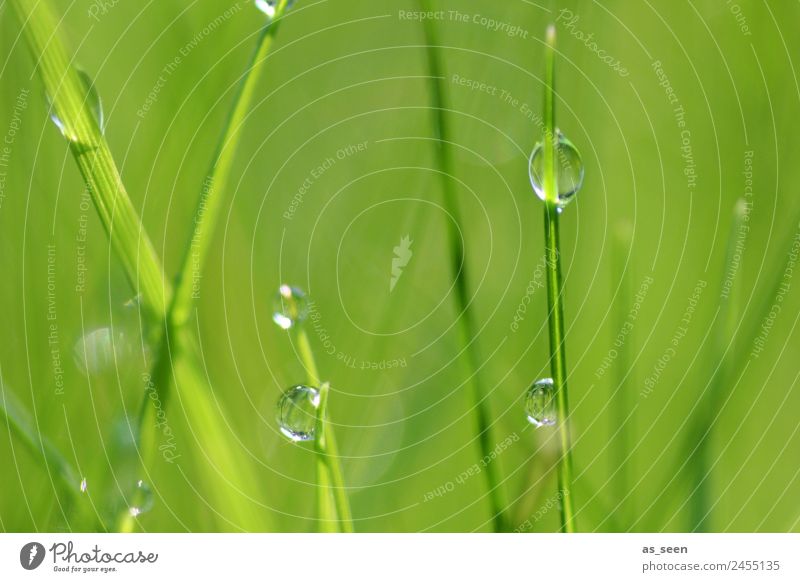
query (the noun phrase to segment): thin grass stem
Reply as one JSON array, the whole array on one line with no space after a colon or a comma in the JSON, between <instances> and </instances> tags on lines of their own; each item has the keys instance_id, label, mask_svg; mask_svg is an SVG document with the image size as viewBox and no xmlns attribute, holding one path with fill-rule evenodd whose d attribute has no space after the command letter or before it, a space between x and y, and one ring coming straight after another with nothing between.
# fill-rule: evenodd
<instances>
[{"instance_id":1,"label":"thin grass stem","mask_svg":"<svg viewBox=\"0 0 800 582\"><path fill-rule=\"evenodd\" d=\"M172 326L180 327L187 321L191 313L193 287L196 271L205 264L213 239L213 235L228 196L230 174L241 136L244 121L250 110L254 95L268 55L288 4L288 0L280 0L275 7L275 14L264 26L246 70L240 79L234 104L228 116L214 156L208 176L201 190L193 222L194 226L191 237L187 243L181 269L177 278L174 299L169 312Z\"/></svg>"},{"instance_id":2,"label":"thin grass stem","mask_svg":"<svg viewBox=\"0 0 800 582\"><path fill-rule=\"evenodd\" d=\"M319 400L317 411L314 445L314 449L317 455L317 491L321 530L327 532L337 532L350 533L354 531L350 506L344 482L334 430L327 418L328 401L330 389L329 383L320 381L319 373L307 333L301 324L295 335L300 358L306 370L309 384L319 390Z\"/></svg>"},{"instance_id":3,"label":"thin grass stem","mask_svg":"<svg viewBox=\"0 0 800 582\"><path fill-rule=\"evenodd\" d=\"M545 237L549 338L551 357L551 369L556 401L559 456L557 468L559 497L561 502L561 531L568 533L576 531L572 485L573 475L571 451L570 419L569 414L565 344L565 325L562 276L560 256L560 236L555 144L556 137L555 114L555 27L551 25L547 30L545 90L544 99L544 145Z\"/></svg>"},{"instance_id":4,"label":"thin grass stem","mask_svg":"<svg viewBox=\"0 0 800 582\"><path fill-rule=\"evenodd\" d=\"M712 518L711 512L714 502L711 491L710 472L710 444L715 418L719 410L719 403L726 401L726 390L731 384L731 356L735 352L736 326L740 313L737 299L739 287L736 283L741 265L741 250L746 244L749 232L746 222L749 210L744 200L740 199L735 206L726 247L726 255L720 296L718 301L719 309L714 329L709 387L697 404L697 413L691 422L687 444L692 491L689 499L690 531L703 532L709 531ZM726 286L726 277L730 277L730 284Z\"/></svg>"},{"instance_id":5,"label":"thin grass stem","mask_svg":"<svg viewBox=\"0 0 800 582\"><path fill-rule=\"evenodd\" d=\"M470 307L467 270L464 247L457 227L461 223L459 206L452 182L453 168L449 145L449 133L442 80L442 73L434 24L431 19L423 19L423 26L429 75L428 85L431 98L435 136L437 140L436 152L437 164L441 171L441 182L446 210L454 218L448 222L448 239L451 252L451 271L454 283L460 340L466 347L467 368L474 374L469 382L472 404L476 419L479 450L482 458L492 457L492 433L491 426L493 417L488 398L481 388L478 371L480 357L475 339L476 328ZM510 530L506 516L508 502L499 463L493 462L482 472L486 481L494 531L501 532ZM428 1L419 0L420 9L425 13L428 9Z\"/></svg>"},{"instance_id":6,"label":"thin grass stem","mask_svg":"<svg viewBox=\"0 0 800 582\"><path fill-rule=\"evenodd\" d=\"M612 407L610 434L615 435L612 452L613 458L612 465L614 469L613 488L619 500L618 512L622 514L622 521L627 524L629 515L626 499L630 489L628 460L631 441L631 431L629 415L632 407L631 386L635 365L630 355L630 345L633 340L632 331L628 331L617 348L615 381L609 397L616 403ZM614 317L616 334L622 333L630 323L628 319L632 293L630 271L626 263L632 243L632 226L626 221L618 224L613 234L612 245L612 280L617 287L615 291L617 295L614 305Z\"/></svg>"}]
</instances>

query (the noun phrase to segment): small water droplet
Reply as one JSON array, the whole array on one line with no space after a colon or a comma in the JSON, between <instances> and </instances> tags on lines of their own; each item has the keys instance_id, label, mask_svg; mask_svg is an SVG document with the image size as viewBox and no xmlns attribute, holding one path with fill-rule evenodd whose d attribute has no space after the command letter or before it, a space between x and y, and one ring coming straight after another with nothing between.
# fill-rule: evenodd
<instances>
[{"instance_id":1,"label":"small water droplet","mask_svg":"<svg viewBox=\"0 0 800 582\"><path fill-rule=\"evenodd\" d=\"M113 369L123 362L129 360L133 347L124 332L120 331L114 332L110 327L103 327L89 332L77 341L74 347L73 354L75 363L79 370L86 376L101 374Z\"/></svg>"},{"instance_id":2,"label":"small water droplet","mask_svg":"<svg viewBox=\"0 0 800 582\"><path fill-rule=\"evenodd\" d=\"M264 13L270 18L274 18L277 8L281 0L255 0L255 4L258 9ZM288 0L286 5L285 10L289 10L292 6L294 4L294 0Z\"/></svg>"},{"instance_id":3,"label":"small water droplet","mask_svg":"<svg viewBox=\"0 0 800 582\"><path fill-rule=\"evenodd\" d=\"M141 305L142 299L142 295L143 294L139 293L127 301L123 305L124 308L128 309L137 308Z\"/></svg>"},{"instance_id":4,"label":"small water droplet","mask_svg":"<svg viewBox=\"0 0 800 582\"><path fill-rule=\"evenodd\" d=\"M530 387L526 395L525 407L528 420L532 424L537 428L544 426L553 426L556 422L555 395L553 380L549 378L545 378L537 381Z\"/></svg>"},{"instance_id":5,"label":"small water droplet","mask_svg":"<svg viewBox=\"0 0 800 582\"><path fill-rule=\"evenodd\" d=\"M280 286L279 290L274 303L274 308L273 321L281 328L287 330L303 322L306 318L308 314L308 304L306 296L302 290L285 284Z\"/></svg>"},{"instance_id":6,"label":"small water droplet","mask_svg":"<svg viewBox=\"0 0 800 582\"><path fill-rule=\"evenodd\" d=\"M320 392L315 388L302 385L298 385L291 388L280 397L277 406L277 419L282 433L293 441L309 441L314 439L316 420L316 412L319 405Z\"/></svg>"},{"instance_id":7,"label":"small water droplet","mask_svg":"<svg viewBox=\"0 0 800 582\"><path fill-rule=\"evenodd\" d=\"M84 87L85 95L83 105L87 107L94 118L102 134L105 130L104 121L104 115L102 101L91 78L83 71L79 69L76 71ZM66 122L59 118L52 104L52 100L48 96L48 103L50 107L50 118L65 138L72 142L77 142L78 140L76 133Z\"/></svg>"},{"instance_id":8,"label":"small water droplet","mask_svg":"<svg viewBox=\"0 0 800 582\"><path fill-rule=\"evenodd\" d=\"M135 489L132 493L132 502L129 508L129 512L131 516L136 517L151 509L153 505L153 494L147 483L142 480L138 480L135 485Z\"/></svg>"},{"instance_id":9,"label":"small water droplet","mask_svg":"<svg viewBox=\"0 0 800 582\"><path fill-rule=\"evenodd\" d=\"M83 478L80 483L80 489L81 493L86 493L87 489L87 482L86 478Z\"/></svg>"},{"instance_id":10,"label":"small water droplet","mask_svg":"<svg viewBox=\"0 0 800 582\"><path fill-rule=\"evenodd\" d=\"M577 149L561 132L557 130L557 138L555 154L556 178L558 195L556 203L560 210L573 200L582 185L584 177L584 168L580 154ZM545 200L544 181L544 143L539 141L534 148L529 159L529 175L531 183L535 192L540 199Z\"/></svg>"}]
</instances>

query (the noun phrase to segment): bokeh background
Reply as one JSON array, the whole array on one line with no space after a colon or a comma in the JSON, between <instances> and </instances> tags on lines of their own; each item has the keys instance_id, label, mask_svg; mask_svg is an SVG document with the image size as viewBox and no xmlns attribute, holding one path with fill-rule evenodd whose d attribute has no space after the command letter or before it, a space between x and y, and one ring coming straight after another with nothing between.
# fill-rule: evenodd
<instances>
[{"instance_id":1,"label":"bokeh background","mask_svg":"<svg viewBox=\"0 0 800 582\"><path fill-rule=\"evenodd\" d=\"M527 425L522 400L531 381L549 375L541 204L528 185L527 156L541 135L543 36L548 23L558 21L558 125L583 153L585 187L561 216L577 516L581 531L799 531L800 457L797 324L800 280L791 262L800 220L797 124L800 102L797 72L799 3L758 0L712 1L476 2L435 1L436 22L456 184L481 364L477 377L492 406L492 443L512 442L498 454L513 529L551 532L558 528L553 430ZM214 506L219 493L248 499L254 513L270 513L276 531L315 530L314 458L310 446L289 443L277 430L274 407L282 391L306 377L290 336L271 322L274 292L283 281L304 288L315 301L320 326L309 330L322 374L334 384L329 411L338 435L357 531L489 531L492 519L483 475L461 476L480 460L473 406L449 271L449 255L422 25L404 14L420 8L412 1L298 0L281 28L248 120L192 325L202 340L204 363L219 409L256 472L258 487L235 491L194 439L205 427L188 422L176 397L168 411L181 459L142 476L154 491L152 507L138 519L145 531L237 531L239 524ZM119 493L115 455L142 400L142 349L118 353L116 369L85 375L75 362L73 346L89 331L110 327L130 338L137 328L136 295L111 250L64 140L47 117L47 102L15 16L6 2L0 4L0 130L10 153L0 170L0 369L3 391L14 395L87 482L86 508L65 512L51 470L4 427L0 431L0 528L6 531L92 530ZM170 274L177 272L200 189L234 92L264 20L251 1L53 2L76 63L92 77L105 105L106 135L130 194ZM735 269L725 269L734 204L747 195L749 236L734 232ZM413 240L411 261L390 293L392 251L406 235ZM54 374L50 311L54 309L63 376ZM724 285L734 288L730 321L718 326ZM693 452L710 421L705 458ZM78 291L79 265L85 251L85 289ZM714 374L726 353L724 378ZM764 351L751 353L760 334Z\"/></svg>"}]
</instances>

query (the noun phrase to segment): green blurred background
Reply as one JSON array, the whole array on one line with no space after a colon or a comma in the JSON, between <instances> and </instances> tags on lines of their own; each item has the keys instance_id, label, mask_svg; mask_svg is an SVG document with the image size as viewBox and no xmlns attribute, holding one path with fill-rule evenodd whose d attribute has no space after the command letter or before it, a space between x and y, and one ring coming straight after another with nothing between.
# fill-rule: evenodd
<instances>
[{"instance_id":1,"label":"green blurred background","mask_svg":"<svg viewBox=\"0 0 800 582\"><path fill-rule=\"evenodd\" d=\"M582 152L587 177L576 202L562 214L577 517L581 531L687 531L697 527L690 510L696 478L694 418L714 420L707 457L710 512L706 528L717 531L800 531L800 436L797 432L800 282L792 279L758 358L750 350L776 294L798 226L797 125L800 91L793 63L800 46L795 30L800 8L796 2L628 2L449 1L433 3L444 14L437 22L455 173L482 367L477 375L494 411L492 442L513 441L499 456L512 526L527 531L556 531L554 431L529 427L523 409L524 390L549 367L543 271L542 206L528 185L527 156L540 136L544 27L558 18L558 125ZM320 327L309 330L322 373L335 386L329 410L338 435L357 531L489 531L491 519L484 476L458 477L480 460L467 368L457 327L439 175L422 26L402 13L419 9L415 2L297 1L281 28L246 126L221 226L202 280L195 320L216 402L258 475L258 488L236 492L194 440L205 427L187 423L178 395L167 409L181 459L177 465L162 463L147 478L154 493L153 507L139 518L144 531L237 531L237 523L217 510L210 490L249 498L253 512L271 512L278 531L315 530L314 456L309 446L289 443L277 430L274 407L280 392L306 377L289 336L271 322L273 295L282 281L305 288L316 303ZM35 415L38 428L76 466L98 511L114 501L114 454L141 402L141 348L118 356L119 369L85 377L73 360L73 345L88 331L109 326L131 337L138 325L133 292L92 207L82 206L83 183L64 141L47 116L47 103L13 11L0 4L1 85L0 132L11 139L0 200L0 368L4 387ZM126 186L170 274L178 270L198 194L239 79L264 19L251 2L79 2L53 1L76 63L93 78L104 102L108 139ZM49 469L4 428L0 432L0 527L6 531L93 529L95 522L65 519ZM745 193L745 156L752 150L751 230L734 276L738 314L722 344L734 371L710 397L709 387L720 345L712 324L718 312L733 207ZM608 356L641 284L653 279L623 346L629 356ZM413 257L390 294L392 250L406 234L413 240ZM48 335L49 299L55 304L64 387L57 387ZM691 188L674 107L683 106L696 179ZM85 223L86 290L77 291L79 234ZM653 62L659 61L679 102L671 105ZM626 75L602 62L591 43L624 65ZM706 283L687 326L681 320L701 283ZM285 215L307 178L311 183L289 219ZM55 256L56 275L48 295L48 257ZM488 85L485 91L454 82L454 77ZM522 301L528 308L516 327L511 325ZM483 17L520 28L493 28ZM400 367L372 370L397 359ZM361 151L336 154L360 143ZM164 73L177 55L181 65Z\"/></svg>"}]
</instances>

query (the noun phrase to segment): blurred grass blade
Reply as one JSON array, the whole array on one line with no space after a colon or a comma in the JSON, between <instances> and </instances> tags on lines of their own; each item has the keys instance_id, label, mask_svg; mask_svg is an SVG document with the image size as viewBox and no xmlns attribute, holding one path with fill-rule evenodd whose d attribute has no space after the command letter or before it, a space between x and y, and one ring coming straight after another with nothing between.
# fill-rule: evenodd
<instances>
[{"instance_id":1,"label":"blurred grass blade","mask_svg":"<svg viewBox=\"0 0 800 582\"><path fill-rule=\"evenodd\" d=\"M0 374L0 391L2 395L0 399L0 416L9 429L25 446L33 455L42 459L49 474L51 468L55 470L58 485L65 499L74 499L78 497L80 478L77 472L60 452L37 428L35 423L30 414L11 391L6 389L5 383Z\"/></svg>"},{"instance_id":2,"label":"blurred grass blade","mask_svg":"<svg viewBox=\"0 0 800 582\"><path fill-rule=\"evenodd\" d=\"M609 397L614 404L611 408L610 423L610 434L613 435L612 466L614 471L613 488L617 496L616 518L627 524L630 520L626 500L630 498L629 468L627 460L630 452L631 436L632 431L630 415L632 408L631 380L634 375L634 364L630 354L630 345L633 340L632 331L628 331L618 350L615 375L616 381L611 389ZM614 305L615 330L617 334L622 333L627 327L632 294L630 269L626 259L630 256L633 229L628 221L619 222L613 234L612 247L612 281L617 288L611 290L617 295ZM616 336L611 342L616 342Z\"/></svg>"},{"instance_id":3,"label":"blurred grass blade","mask_svg":"<svg viewBox=\"0 0 800 582\"><path fill-rule=\"evenodd\" d=\"M192 442L184 442L183 446L194 452L196 466L202 467L202 482L198 485L212 499L215 509L220 515L225 529L242 529L253 533L274 530L271 510L260 505L256 500L256 493L264 491L264 486L256 477L252 469L254 462L232 432L232 427L221 418L223 413L203 370L203 356L192 336L185 334L178 340L181 344L172 358L170 367L174 376L176 400L173 415L178 411L182 411L189 425ZM159 452L158 442L151 441L161 431L150 432L150 438L142 438L140 450L151 458Z\"/></svg>"},{"instance_id":4,"label":"blurred grass blade","mask_svg":"<svg viewBox=\"0 0 800 582\"><path fill-rule=\"evenodd\" d=\"M750 229L747 223L749 216L749 206L740 198L735 206L726 247L726 255L717 315L713 337L709 388L702 394L696 405L697 411L691 424L686 445L691 487L689 499L690 531L701 532L709 531L713 502L710 479L710 441L714 424L722 403L726 401L731 385L731 356L735 353L736 339L736 328L740 315L738 297L742 254L747 242Z\"/></svg>"},{"instance_id":5,"label":"blurred grass blade","mask_svg":"<svg viewBox=\"0 0 800 582\"><path fill-rule=\"evenodd\" d=\"M565 349L565 321L563 305L563 289L560 256L558 193L555 150L556 146L555 102L555 27L551 24L547 30L545 65L546 69L543 119L545 124L544 137L545 243L549 330L552 380L555 388L559 442L559 460L557 466L559 497L561 501L561 530L572 534L577 528L573 509L571 439L569 424L570 419L567 392L567 373Z\"/></svg>"},{"instance_id":6,"label":"blurred grass blade","mask_svg":"<svg viewBox=\"0 0 800 582\"><path fill-rule=\"evenodd\" d=\"M458 227L461 223L459 207L452 182L453 168L449 145L449 136L442 83L442 69L438 52L434 24L431 19L423 19L422 23L424 31L427 61L429 73L429 88L435 135L437 141L435 149L441 178L445 209L452 219L447 221L449 247L451 251L451 272L454 284L461 344L466 345L467 366L472 377L469 383L472 393L472 406L475 412L481 458L492 457L492 433L491 426L493 418L488 397L481 389L478 370L480 358L476 342L475 326L470 308L467 267L464 249ZM489 464L483 472L488 489L494 532L508 531L506 512L508 504L499 463L494 462ZM421 12L429 12L428 1L418 0Z\"/></svg>"},{"instance_id":7,"label":"blurred grass blade","mask_svg":"<svg viewBox=\"0 0 800 582\"><path fill-rule=\"evenodd\" d=\"M58 30L58 23L47 0L8 0L21 21L24 35L36 61L36 67L52 105L52 111L65 129L70 147L98 213L111 241L112 247L119 258L136 292L141 294L144 307L157 322L163 320L171 291L164 279L162 266L124 187L108 146L88 103L86 83L72 66Z\"/></svg>"}]
</instances>

